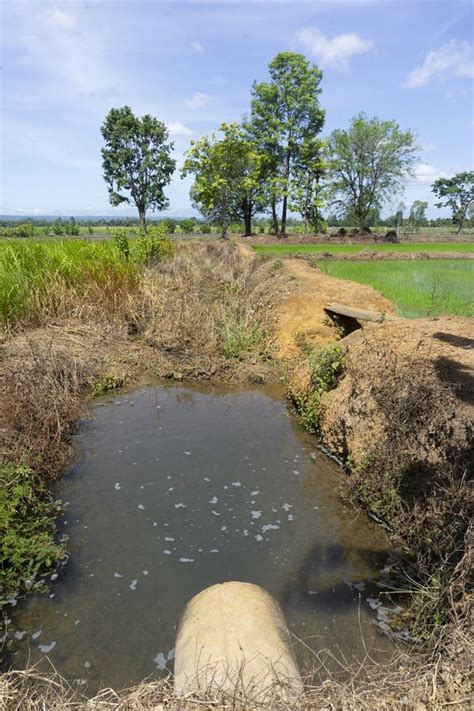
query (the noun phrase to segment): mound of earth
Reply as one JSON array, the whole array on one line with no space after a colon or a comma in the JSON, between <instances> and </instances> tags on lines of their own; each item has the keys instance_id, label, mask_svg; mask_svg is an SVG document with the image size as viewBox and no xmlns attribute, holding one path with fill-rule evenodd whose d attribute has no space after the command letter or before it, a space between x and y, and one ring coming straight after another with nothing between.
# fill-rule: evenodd
<instances>
[{"instance_id":1,"label":"mound of earth","mask_svg":"<svg viewBox=\"0 0 474 711\"><path fill-rule=\"evenodd\" d=\"M382 432L391 427L376 395L390 377L399 389L410 389L414 377L424 373L424 378L438 381L441 394L445 385L451 386L455 400L448 435L452 446L469 447L469 435L474 417L474 322L468 318L444 317L434 320L424 319L414 320L404 319L376 324L369 324L362 330L356 331L340 341L347 354L347 372L336 388L325 396L321 432L325 444L334 452L342 456L350 452L353 462L358 463L380 438ZM427 432L424 436L424 459L435 462L437 458L437 432ZM416 412L407 413L413 427L417 427Z\"/></svg>"},{"instance_id":2,"label":"mound of earth","mask_svg":"<svg viewBox=\"0 0 474 711\"><path fill-rule=\"evenodd\" d=\"M345 303L355 308L379 311L386 314L395 314L394 305L373 287L337 278L326 274L312 267L303 260L291 259L284 261L284 267L291 280L288 291L280 301L276 308L275 345L279 358L291 357L298 353L302 344L315 345L322 345L335 340L335 331L324 310L328 302L335 301Z\"/></svg>"}]
</instances>

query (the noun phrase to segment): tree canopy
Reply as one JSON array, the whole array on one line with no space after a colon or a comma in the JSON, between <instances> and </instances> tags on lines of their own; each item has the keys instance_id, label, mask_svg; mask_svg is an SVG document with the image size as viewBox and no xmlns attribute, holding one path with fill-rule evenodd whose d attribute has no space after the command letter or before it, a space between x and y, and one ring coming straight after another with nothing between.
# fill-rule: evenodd
<instances>
[{"instance_id":1,"label":"tree canopy","mask_svg":"<svg viewBox=\"0 0 474 711\"><path fill-rule=\"evenodd\" d=\"M411 131L403 132L395 121L383 121L375 117L369 119L363 112L354 118L347 130L338 129L332 132L329 142L331 154L331 169L333 202L342 211L350 209L356 218L359 230L363 229L372 210L379 209L398 192L411 172L415 159L416 144L414 136Z\"/></svg>"},{"instance_id":2,"label":"tree canopy","mask_svg":"<svg viewBox=\"0 0 474 711\"><path fill-rule=\"evenodd\" d=\"M104 178L108 188L110 204L117 206L125 202L137 206L141 226L146 229L146 210L164 210L169 204L163 190L169 183L176 164L172 157L173 143L168 141L168 132L164 123L148 114L140 118L134 115L129 106L110 109L100 130L106 143L102 151Z\"/></svg>"},{"instance_id":3,"label":"tree canopy","mask_svg":"<svg viewBox=\"0 0 474 711\"><path fill-rule=\"evenodd\" d=\"M474 172L470 172L461 172L455 175L451 178L440 178L433 183L432 190L435 195L439 200L436 204L437 207L449 207L452 211L452 222L458 226L458 235L461 231L469 210L474 201Z\"/></svg>"}]
</instances>

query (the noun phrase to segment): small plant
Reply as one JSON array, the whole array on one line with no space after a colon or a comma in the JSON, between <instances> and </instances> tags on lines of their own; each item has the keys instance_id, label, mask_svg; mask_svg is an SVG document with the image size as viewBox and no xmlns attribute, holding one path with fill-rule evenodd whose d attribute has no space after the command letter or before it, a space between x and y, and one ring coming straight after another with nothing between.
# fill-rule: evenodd
<instances>
[{"instance_id":1,"label":"small plant","mask_svg":"<svg viewBox=\"0 0 474 711\"><path fill-rule=\"evenodd\" d=\"M232 357L237 358L253 349L262 339L263 335L261 331L258 327L252 326L247 323L243 320L237 320L233 321L229 320L224 323L222 345L222 353L227 357Z\"/></svg>"},{"instance_id":2,"label":"small plant","mask_svg":"<svg viewBox=\"0 0 474 711\"><path fill-rule=\"evenodd\" d=\"M124 381L123 379L113 375L104 375L97 381L92 385L92 392L94 397L98 397L110 391L114 390L119 389L123 387Z\"/></svg>"},{"instance_id":3,"label":"small plant","mask_svg":"<svg viewBox=\"0 0 474 711\"><path fill-rule=\"evenodd\" d=\"M311 352L308 359L308 365L310 380L308 387L302 391L289 393L299 413L304 426L311 432L318 432L321 413L321 399L324 393L328 392L334 388L344 371L346 359L344 350L336 344L332 344Z\"/></svg>"},{"instance_id":4,"label":"small plant","mask_svg":"<svg viewBox=\"0 0 474 711\"><path fill-rule=\"evenodd\" d=\"M155 226L149 226L148 228L137 241L137 257L140 262L147 266L152 266L159 263L171 255L173 250L171 242L167 236L166 223L160 223Z\"/></svg>"},{"instance_id":5,"label":"small plant","mask_svg":"<svg viewBox=\"0 0 474 711\"><path fill-rule=\"evenodd\" d=\"M275 272L282 269L283 267L283 263L282 259L278 258L274 260L272 264L272 271Z\"/></svg>"},{"instance_id":6,"label":"small plant","mask_svg":"<svg viewBox=\"0 0 474 711\"><path fill-rule=\"evenodd\" d=\"M122 228L118 227L113 230L113 235L114 245L117 251L121 257L126 261L128 261L130 254L130 247L128 237L128 232L127 228Z\"/></svg>"}]
</instances>

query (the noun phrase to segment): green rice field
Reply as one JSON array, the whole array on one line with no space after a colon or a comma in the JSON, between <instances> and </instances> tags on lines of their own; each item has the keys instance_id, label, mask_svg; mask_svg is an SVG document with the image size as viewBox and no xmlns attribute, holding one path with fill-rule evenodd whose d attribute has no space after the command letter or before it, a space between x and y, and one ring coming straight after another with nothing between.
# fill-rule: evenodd
<instances>
[{"instance_id":1,"label":"green rice field","mask_svg":"<svg viewBox=\"0 0 474 711\"><path fill-rule=\"evenodd\" d=\"M313 264L325 272L334 276L373 286L396 305L399 315L412 318L427 316L451 315L474 316L474 261L461 259L451 260L447 259L431 260L346 261L328 260L315 261Z\"/></svg>"},{"instance_id":2,"label":"green rice field","mask_svg":"<svg viewBox=\"0 0 474 711\"><path fill-rule=\"evenodd\" d=\"M377 252L400 252L404 253L411 252L474 252L474 242L456 243L432 243L397 243L393 244L389 243L377 244L353 244L348 245L342 244L278 244L254 245L253 248L258 253L278 256L293 255L301 255L316 254L322 252L334 254L347 254L360 252L366 249Z\"/></svg>"}]
</instances>

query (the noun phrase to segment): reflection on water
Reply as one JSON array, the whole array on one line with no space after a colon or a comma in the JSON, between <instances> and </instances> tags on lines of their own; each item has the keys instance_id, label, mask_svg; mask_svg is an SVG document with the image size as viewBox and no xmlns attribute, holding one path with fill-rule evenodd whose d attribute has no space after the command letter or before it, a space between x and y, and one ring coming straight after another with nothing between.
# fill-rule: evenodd
<instances>
[{"instance_id":1,"label":"reflection on water","mask_svg":"<svg viewBox=\"0 0 474 711\"><path fill-rule=\"evenodd\" d=\"M192 596L209 585L226 580L242 580L262 585L279 600L296 643L300 664L313 660L307 649L341 651L346 660L363 657L365 648L380 659L390 650L390 643L378 630L366 598L375 593L373 583L387 558L387 542L382 530L341 503L337 491L341 474L333 461L314 451L309 438L302 432L281 401L268 391L166 386L145 388L104 402L94 409L94 419L82 426L78 436L81 460L62 481L59 494L68 504L60 526L70 537L70 559L46 595L33 596L11 610L10 634L7 648L8 662L19 668L48 655L57 670L91 693L103 684L120 688L172 667L174 638L179 614Z\"/></svg>"}]
</instances>

